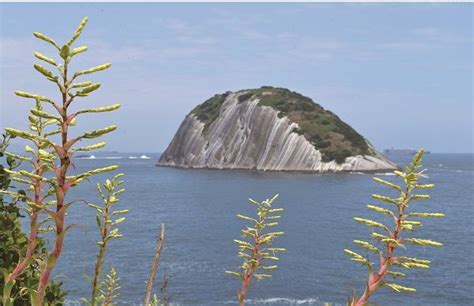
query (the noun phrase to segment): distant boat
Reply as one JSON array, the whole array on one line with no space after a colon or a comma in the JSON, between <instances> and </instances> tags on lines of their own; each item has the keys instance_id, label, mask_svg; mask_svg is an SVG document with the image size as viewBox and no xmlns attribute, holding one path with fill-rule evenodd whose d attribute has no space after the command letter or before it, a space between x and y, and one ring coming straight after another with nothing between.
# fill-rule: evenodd
<instances>
[{"instance_id":1,"label":"distant boat","mask_svg":"<svg viewBox=\"0 0 474 306\"><path fill-rule=\"evenodd\" d=\"M97 158L93 155L91 155L87 158L90 159L95 159Z\"/></svg>"},{"instance_id":2,"label":"distant boat","mask_svg":"<svg viewBox=\"0 0 474 306\"><path fill-rule=\"evenodd\" d=\"M129 159L136 159L139 157L133 156L129 156Z\"/></svg>"},{"instance_id":3,"label":"distant boat","mask_svg":"<svg viewBox=\"0 0 474 306\"><path fill-rule=\"evenodd\" d=\"M391 149L386 149L382 152L387 155L394 154L412 155L415 155L417 152L417 150L411 149L405 149L389 148ZM425 151L425 154L429 154L432 152L428 151Z\"/></svg>"},{"instance_id":4,"label":"distant boat","mask_svg":"<svg viewBox=\"0 0 474 306\"><path fill-rule=\"evenodd\" d=\"M145 155L141 155L140 158L141 159L149 159L151 158Z\"/></svg>"}]
</instances>

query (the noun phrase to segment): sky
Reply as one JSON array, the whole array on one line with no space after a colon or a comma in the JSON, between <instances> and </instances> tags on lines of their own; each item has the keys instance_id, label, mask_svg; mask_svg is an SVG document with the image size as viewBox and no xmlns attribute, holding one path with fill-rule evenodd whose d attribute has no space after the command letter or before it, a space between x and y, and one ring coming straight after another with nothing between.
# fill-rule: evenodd
<instances>
[{"instance_id":1,"label":"sky","mask_svg":"<svg viewBox=\"0 0 474 306\"><path fill-rule=\"evenodd\" d=\"M472 153L473 149L473 5L465 3L437 4L302 3L298 4L216 3L195 4L183 3L47 3L0 3L0 127L25 128L27 113L33 102L14 96L16 89L57 97L56 88L33 69L35 50L53 56L55 51L47 44L33 37L32 31L42 32L62 43L67 41L83 16L89 16L89 22L77 44L89 46L89 51L74 58L72 68L80 70L106 62L113 63L112 69L92 75L92 80L103 84L98 92L76 102L76 109L122 103L122 108L115 113L83 116L75 129L86 130L118 124L118 131L107 136L108 149L126 152L163 152L188 112L214 94L268 85L288 88L308 96L346 121L380 150L387 148L424 148L433 152Z\"/></svg>"}]
</instances>

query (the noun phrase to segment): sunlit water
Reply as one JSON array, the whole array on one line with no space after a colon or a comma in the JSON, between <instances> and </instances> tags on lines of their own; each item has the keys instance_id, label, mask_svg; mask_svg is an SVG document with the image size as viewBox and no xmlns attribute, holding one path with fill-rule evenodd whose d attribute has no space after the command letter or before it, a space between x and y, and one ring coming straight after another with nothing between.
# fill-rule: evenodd
<instances>
[{"instance_id":1,"label":"sunlit water","mask_svg":"<svg viewBox=\"0 0 474 306\"><path fill-rule=\"evenodd\" d=\"M120 227L125 238L112 242L107 257L106 271L111 266L116 268L121 279L122 289L120 298L123 303L139 305L143 299L145 284L154 252L160 223L167 223L167 236L156 288L158 294L164 270L168 274L170 299L177 305L221 305L234 303L239 282L224 274L224 270L238 267L240 260L236 257L237 249L232 240L237 238L244 222L234 217L238 213L252 213L252 206L246 203L249 196L260 200L281 193L277 205L285 208L280 228L287 234L277 241L275 245L287 248L272 279L254 283L249 294L249 304L264 305L317 305L328 302L342 305L353 289L362 290L367 273L365 268L349 260L342 250L352 246L352 239L367 239L371 231L351 220L355 216L380 217L364 208L371 202L370 195L376 192L385 193L386 189L371 181L372 175L353 174L321 175L204 170L185 170L155 167L156 154L148 154L152 159L129 159L129 154L112 154L124 158L111 160L100 158L74 161L78 171L117 163L126 175L126 191L119 206L130 209L127 219ZM406 278L395 282L417 288L416 294L398 294L382 288L373 298L373 302L383 305L473 305L474 261L473 155L430 154L426 156L425 164L428 169L429 181L436 184L431 201L415 203L412 209L418 211L445 212L447 217L440 220L427 220L417 236L442 241L445 246L441 248L409 246L406 254L415 257L432 259L432 269L408 271ZM90 287L86 278L92 274L97 247L95 242L98 237L95 225L94 210L79 203L70 211L68 222L82 224L67 235L65 248L56 272L56 279L64 281L70 303L90 295ZM71 193L71 198L78 198L93 202L98 201L92 180ZM394 156L396 162L405 163L410 157ZM395 179L390 176L382 176L386 179Z\"/></svg>"}]
</instances>

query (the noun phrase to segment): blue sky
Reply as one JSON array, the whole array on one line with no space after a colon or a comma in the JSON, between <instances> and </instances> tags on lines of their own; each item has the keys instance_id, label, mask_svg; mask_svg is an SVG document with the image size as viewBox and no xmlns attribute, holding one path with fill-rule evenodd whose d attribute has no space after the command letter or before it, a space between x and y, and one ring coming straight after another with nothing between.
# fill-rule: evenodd
<instances>
[{"instance_id":1,"label":"blue sky","mask_svg":"<svg viewBox=\"0 0 474 306\"><path fill-rule=\"evenodd\" d=\"M1 3L0 8L1 19L0 38L1 45L0 64L0 127L23 127L30 102L14 96L12 91L19 89L55 96L55 87L32 69L34 50L53 55L51 47L31 36L33 31L43 32L62 43L68 39L82 17L89 16L89 22L79 42L89 46L89 51L76 59L73 67L81 69L105 62L113 62L111 70L96 75L93 79L102 82L102 87L98 93L78 102L78 107L122 103L123 108L114 115L91 115L78 123L86 129L117 123L121 128L107 139L111 150L156 152L164 150L187 113L195 106L216 93L268 85L284 87L300 92L336 113L380 149L391 147L424 148L437 152L473 152L473 111L472 4L310 4L169 4L157 3L139 4L87 3L63 4Z\"/></svg>"}]
</instances>

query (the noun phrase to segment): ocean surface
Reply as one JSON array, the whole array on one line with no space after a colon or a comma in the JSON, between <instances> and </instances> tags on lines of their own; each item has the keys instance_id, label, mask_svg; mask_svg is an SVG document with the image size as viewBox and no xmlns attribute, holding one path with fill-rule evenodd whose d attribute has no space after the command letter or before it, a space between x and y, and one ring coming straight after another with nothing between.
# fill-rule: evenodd
<instances>
[{"instance_id":1,"label":"ocean surface","mask_svg":"<svg viewBox=\"0 0 474 306\"><path fill-rule=\"evenodd\" d=\"M356 173L320 175L285 173L262 173L239 171L189 170L155 167L158 154L145 153L133 154L109 153L93 159L75 159L75 165L78 172L117 163L125 176L125 192L117 209L130 208L127 220L119 226L124 238L111 242L106 262L106 272L110 266L115 267L121 280L120 305L139 305L143 299L146 281L155 249L160 223L167 224L166 240L155 292L159 293L164 271L169 276L168 291L173 305L217 305L236 304L235 294L240 285L237 280L224 274L224 270L237 268L240 264L234 239L239 239L239 231L246 223L236 217L236 213L253 214L253 208L247 201L248 196L261 201L279 192L280 197L275 205L285 208L280 227L286 234L274 244L288 249L281 257L278 270L273 273L273 278L253 283L248 298L248 305L321 305L325 302L342 305L355 288L361 294L367 274L366 268L349 260L343 248L355 248L352 239L369 239L370 229L353 221L354 216L382 218L366 209L365 205L373 203L370 194L391 192L371 181L373 174L360 174ZM445 246L441 248L410 246L404 251L407 256L432 259L432 269L408 271L406 278L394 282L418 289L414 294L395 293L383 288L371 299L375 305L474 305L474 205L473 201L474 171L472 154L427 154L425 160L429 183L436 184L430 201L413 203L412 211L444 212L447 216L443 219L427 220L416 236L441 241ZM89 297L90 287L88 280L92 273L97 247L95 242L98 238L93 209L79 202L69 212L68 223L81 224L68 233L64 250L55 274L55 279L64 281L70 305L78 304L81 297ZM82 185L70 194L70 198L96 202L95 181L105 179L104 175ZM411 157L404 155L391 155L391 160L404 165ZM381 177L390 180L397 179L385 173L377 173ZM143 154L151 159L138 158Z\"/></svg>"}]
</instances>

